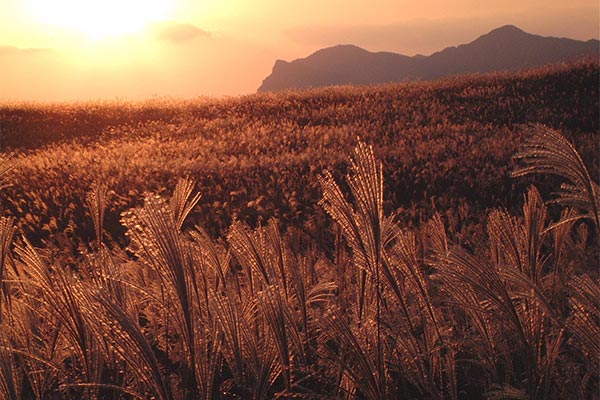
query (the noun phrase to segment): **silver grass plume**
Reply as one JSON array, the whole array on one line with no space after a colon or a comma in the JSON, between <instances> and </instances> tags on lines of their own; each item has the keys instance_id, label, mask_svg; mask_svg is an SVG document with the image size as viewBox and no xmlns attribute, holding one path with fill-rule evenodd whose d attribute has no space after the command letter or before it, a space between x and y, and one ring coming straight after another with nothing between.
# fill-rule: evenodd
<instances>
[{"instance_id":1,"label":"silver grass plume","mask_svg":"<svg viewBox=\"0 0 600 400\"><path fill-rule=\"evenodd\" d=\"M16 166L16 163L13 161L11 156L0 155L0 190L10 186L8 175Z\"/></svg>"},{"instance_id":2,"label":"silver grass plume","mask_svg":"<svg viewBox=\"0 0 600 400\"><path fill-rule=\"evenodd\" d=\"M86 202L91 214L95 230L97 243L97 248L99 250L102 242L103 226L104 216L106 204L107 191L107 187L103 185L97 184L93 188L86 196Z\"/></svg>"},{"instance_id":3,"label":"silver grass plume","mask_svg":"<svg viewBox=\"0 0 600 400\"><path fill-rule=\"evenodd\" d=\"M512 172L512 176L521 176L531 174L553 174L564 178L567 182L562 184L557 202L566 206L578 208L587 211L586 217L593 220L598 231L600 224L600 188L597 182L593 181L581 157L573 145L558 131L540 124L527 126L526 130L531 136L524 144L520 152L516 154L515 159L520 160L524 165Z\"/></svg>"},{"instance_id":4,"label":"silver grass plume","mask_svg":"<svg viewBox=\"0 0 600 400\"><path fill-rule=\"evenodd\" d=\"M386 398L385 368L381 334L381 293L380 272L385 244L389 240L391 220L384 217L383 210L383 178L382 165L376 161L372 147L360 141L354 151L354 157L350 158L351 173L346 176L356 207L352 206L345 198L340 188L328 170L319 178L323 191L323 198L319 203L340 226L345 237L352 250L355 263L361 270L360 278L358 321L362 323L366 297L367 283L367 274L375 278L376 332L376 355L377 387L376 391L381 398Z\"/></svg>"}]
</instances>

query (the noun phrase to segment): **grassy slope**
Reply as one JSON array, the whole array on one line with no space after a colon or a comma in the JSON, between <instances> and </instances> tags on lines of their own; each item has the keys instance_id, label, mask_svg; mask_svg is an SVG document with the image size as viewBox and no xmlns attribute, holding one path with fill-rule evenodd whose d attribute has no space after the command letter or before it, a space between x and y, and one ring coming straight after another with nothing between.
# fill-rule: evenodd
<instances>
[{"instance_id":1,"label":"grassy slope","mask_svg":"<svg viewBox=\"0 0 600 400\"><path fill-rule=\"evenodd\" d=\"M431 215L435 208L445 213L452 231L469 237L487 210L498 206L511 207L519 202L526 181L508 179L512 155L523 138L516 124L540 122L562 130L576 142L593 171L598 171L598 63L582 63L570 66L557 66L520 73L453 78L431 83L416 83L370 87L322 89L298 93L266 94L223 100L174 101L159 100L142 103L93 103L42 105L7 105L0 107L3 147L16 155L15 185L4 193L0 206L6 214L18 216L20 227L35 241L64 231L68 237L88 240L92 230L83 203L84 195L96 181L112 190L107 226L113 236L121 237L118 221L120 213L139 202L144 191L168 194L179 177L193 177L203 198L194 217L214 235L221 235L235 217L253 225L273 217L317 235L325 223L324 213L316 204L321 195L316 178L324 168L331 168L338 178L347 166L345 159L359 138L375 145L376 154L384 163L386 186L386 209L399 210L405 223L413 224Z\"/></svg>"},{"instance_id":2,"label":"grassy slope","mask_svg":"<svg viewBox=\"0 0 600 400\"><path fill-rule=\"evenodd\" d=\"M522 190L533 179L509 180L512 152L527 134L511 126L516 122L541 121L566 131L583 151L595 181L598 175L598 65L578 65L517 74L365 89L350 88L189 104L20 106L3 108L3 128L16 124L19 112L26 127L44 126L34 115L47 115L62 121L64 132L16 147L16 125L7 130L18 166L5 177L0 159L0 186L6 178L16 184L2 192L3 204L31 239L44 239L50 231L57 246L33 247L16 235L10 218L0 218L0 333L0 377L0 397L13 399L106 398L320 398L392 399L593 398L598 392L598 344L600 307L596 268L598 220L598 184L579 179L577 155L564 159L570 145L557 133L539 128L533 151L523 156L540 170L575 176L573 190L564 201L595 217L586 224L573 219L577 211L565 209L554 229L538 190ZM170 201L147 195L143 206L122 215L129 240L127 248L93 242L77 259L59 257L72 243L92 243L95 230L83 204L87 196L98 231L105 202L102 190L86 195L94 181L114 189L107 220L114 236L119 211L139 201L142 190L169 191L179 175L192 175L204 197L191 215L214 233L227 232L226 238L215 242L200 229L179 229L193 203L191 181L180 181ZM335 243L315 243L299 249L294 235L283 235L274 221L254 230L240 222L227 225L234 216L252 223L277 215L287 226L300 225L318 239L331 219L340 227ZM471 250L445 235L467 236L479 230L483 211L498 204L520 210L513 215L498 208L487 219L487 238ZM89 121L73 126L73 114L96 116L95 131L70 137ZM132 119L153 114L159 121L145 120L109 128L113 111ZM444 210L447 223L436 217L414 229L405 229L405 223L418 221L433 208ZM364 143L355 148L350 169L347 159L358 135L375 145L377 158ZM399 224L384 216L401 207ZM542 163L536 151L555 148ZM556 182L543 178L536 182L556 190ZM388 204L381 203L384 179ZM315 179L325 166L333 171ZM383 160L384 178L375 159ZM338 176L349 171L349 184Z\"/></svg>"}]
</instances>

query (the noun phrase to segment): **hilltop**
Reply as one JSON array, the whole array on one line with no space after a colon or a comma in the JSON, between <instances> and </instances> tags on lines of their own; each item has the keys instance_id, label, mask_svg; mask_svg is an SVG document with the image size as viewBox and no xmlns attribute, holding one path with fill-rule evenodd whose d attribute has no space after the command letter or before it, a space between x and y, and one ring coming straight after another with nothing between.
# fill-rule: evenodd
<instances>
[{"instance_id":1,"label":"hilltop","mask_svg":"<svg viewBox=\"0 0 600 400\"><path fill-rule=\"evenodd\" d=\"M544 37L528 33L512 25L506 25L488 33L467 44L447 48L427 56L417 55L412 57L389 52L378 52L374 53L353 45L340 45L320 50L305 58L289 62L277 60L270 75L264 81L258 90L259 92L339 85L361 85L418 80L429 80L450 75L499 71L511 71L573 60L583 57L590 57L598 59L600 44L599 40L580 41L564 38Z\"/></svg>"}]
</instances>

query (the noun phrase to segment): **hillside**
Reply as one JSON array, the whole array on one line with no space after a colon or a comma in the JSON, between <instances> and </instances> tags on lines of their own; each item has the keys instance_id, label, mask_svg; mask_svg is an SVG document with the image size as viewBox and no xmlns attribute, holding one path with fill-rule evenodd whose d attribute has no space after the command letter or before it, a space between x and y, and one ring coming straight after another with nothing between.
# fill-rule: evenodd
<instances>
[{"instance_id":1,"label":"hillside","mask_svg":"<svg viewBox=\"0 0 600 400\"><path fill-rule=\"evenodd\" d=\"M307 398L481 400L506 397L543 400L594 398L599 391L600 319L598 273L600 117L599 63L582 62L527 71L378 86L329 88L218 100L51 104L10 104L0 106L3 151L0 157L0 360L0 399L158 399L162 400Z\"/></svg>"},{"instance_id":2,"label":"hillside","mask_svg":"<svg viewBox=\"0 0 600 400\"><path fill-rule=\"evenodd\" d=\"M340 45L320 50L305 58L289 62L277 60L270 75L264 80L258 92L338 85L360 85L417 80L428 80L450 75L496 71L512 71L572 60L583 57L599 58L599 40L580 41L564 38L544 37L527 33L512 25L507 25L493 30L469 43L447 48L428 56L408 56L387 52L373 53L352 45Z\"/></svg>"},{"instance_id":3,"label":"hillside","mask_svg":"<svg viewBox=\"0 0 600 400\"><path fill-rule=\"evenodd\" d=\"M121 232L118 221L121 212L141 201L144 191L170 192L178 177L193 176L204 199L193 217L215 235L221 235L234 218L253 224L273 217L311 232L323 232L323 210L317 205L319 189L315 179L324 168L333 168L337 176L345 169L345 158L359 138L373 144L385 165L387 187L386 208L401 210L402 219L412 224L430 215L434 209L454 214L460 203L467 203L474 215L454 217L458 228L469 232L490 207L515 205L521 194L514 186L520 182L507 178L512 155L523 138L518 125L537 121L563 130L582 146L585 159L597 166L595 135L599 128L598 64L586 63L528 71L524 73L478 76L427 83L396 84L377 87L327 89L303 93L267 94L224 100L132 103L93 103L45 105L7 105L0 107L3 151L13 152L16 163L15 184L6 190L0 204L6 215L14 215L22 229L35 239L66 231L71 236L83 235L90 221L82 212L84 195L94 182L103 183L114 192L107 214L109 231L119 239Z\"/></svg>"}]
</instances>

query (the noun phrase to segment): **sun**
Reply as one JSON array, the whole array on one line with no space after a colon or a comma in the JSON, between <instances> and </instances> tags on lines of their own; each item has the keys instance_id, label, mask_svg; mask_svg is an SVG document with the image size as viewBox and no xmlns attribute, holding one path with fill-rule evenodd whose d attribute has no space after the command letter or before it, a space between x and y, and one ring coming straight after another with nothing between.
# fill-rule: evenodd
<instances>
[{"instance_id":1,"label":"sun","mask_svg":"<svg viewBox=\"0 0 600 400\"><path fill-rule=\"evenodd\" d=\"M147 24L154 21L167 20L172 12L175 0L44 0L30 0L32 13L39 23L52 27L73 31L84 35L91 39L100 39L110 36L117 36L140 31Z\"/></svg>"}]
</instances>

